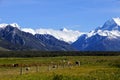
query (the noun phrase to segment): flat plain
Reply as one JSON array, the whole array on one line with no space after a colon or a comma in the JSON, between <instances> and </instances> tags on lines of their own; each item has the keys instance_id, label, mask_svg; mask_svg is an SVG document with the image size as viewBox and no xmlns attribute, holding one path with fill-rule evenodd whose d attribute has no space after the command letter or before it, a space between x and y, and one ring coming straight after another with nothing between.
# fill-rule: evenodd
<instances>
[{"instance_id":1,"label":"flat plain","mask_svg":"<svg viewBox=\"0 0 120 80\"><path fill-rule=\"evenodd\" d=\"M120 56L60 56L58 57L40 57L22 58L0 58L0 80L120 80ZM77 63L78 61L79 63L79 64Z\"/></svg>"}]
</instances>

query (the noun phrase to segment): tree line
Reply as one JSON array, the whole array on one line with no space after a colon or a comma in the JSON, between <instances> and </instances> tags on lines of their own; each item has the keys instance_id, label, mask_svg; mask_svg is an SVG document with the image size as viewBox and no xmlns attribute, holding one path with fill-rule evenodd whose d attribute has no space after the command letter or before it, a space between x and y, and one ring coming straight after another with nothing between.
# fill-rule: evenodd
<instances>
[{"instance_id":1,"label":"tree line","mask_svg":"<svg viewBox=\"0 0 120 80\"><path fill-rule=\"evenodd\" d=\"M108 51L110 52L104 51L0 51L0 57L49 57L64 56L120 56L120 52L113 52L115 51L112 52Z\"/></svg>"}]
</instances>

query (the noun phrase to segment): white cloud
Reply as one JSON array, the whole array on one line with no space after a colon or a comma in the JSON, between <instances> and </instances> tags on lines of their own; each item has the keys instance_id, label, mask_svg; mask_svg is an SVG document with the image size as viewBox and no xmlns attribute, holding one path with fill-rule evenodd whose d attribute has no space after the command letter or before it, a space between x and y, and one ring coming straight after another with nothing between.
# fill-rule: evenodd
<instances>
[{"instance_id":1,"label":"white cloud","mask_svg":"<svg viewBox=\"0 0 120 80\"><path fill-rule=\"evenodd\" d=\"M22 28L21 30L25 32L32 33L33 35L36 34L35 30L30 28Z\"/></svg>"},{"instance_id":2,"label":"white cloud","mask_svg":"<svg viewBox=\"0 0 120 80\"><path fill-rule=\"evenodd\" d=\"M83 34L84 33L82 33L78 31L69 30L65 28L61 30L47 29L41 29L43 28L39 29L36 29L36 30L29 28L22 28L21 30L25 32L32 33L33 35L38 34L48 34L53 36L58 39L66 42L71 43L77 40L79 36Z\"/></svg>"}]
</instances>

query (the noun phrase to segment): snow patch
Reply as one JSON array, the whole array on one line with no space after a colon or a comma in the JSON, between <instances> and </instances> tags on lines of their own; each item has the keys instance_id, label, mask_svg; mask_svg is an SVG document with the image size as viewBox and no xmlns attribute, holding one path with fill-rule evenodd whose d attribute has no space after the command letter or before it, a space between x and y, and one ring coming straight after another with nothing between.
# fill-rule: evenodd
<instances>
[{"instance_id":1,"label":"snow patch","mask_svg":"<svg viewBox=\"0 0 120 80\"><path fill-rule=\"evenodd\" d=\"M96 32L97 31L92 31L89 33L87 33L87 35L86 39L91 37L97 34L101 36L105 36L109 38L115 38L120 37L120 31L116 30L109 31L107 30L101 31L103 30L99 30Z\"/></svg>"},{"instance_id":2,"label":"snow patch","mask_svg":"<svg viewBox=\"0 0 120 80\"><path fill-rule=\"evenodd\" d=\"M120 18L119 17L117 18L113 18L113 19L120 27Z\"/></svg>"},{"instance_id":3,"label":"snow patch","mask_svg":"<svg viewBox=\"0 0 120 80\"><path fill-rule=\"evenodd\" d=\"M0 23L0 28L4 28L3 29L9 24L2 23L1 25Z\"/></svg>"},{"instance_id":4,"label":"snow patch","mask_svg":"<svg viewBox=\"0 0 120 80\"><path fill-rule=\"evenodd\" d=\"M20 29L20 26L16 23L9 24L3 23L1 25L0 23L0 28L4 29L5 28L7 27L5 26L11 25L9 26L15 27L19 29Z\"/></svg>"},{"instance_id":5,"label":"snow patch","mask_svg":"<svg viewBox=\"0 0 120 80\"><path fill-rule=\"evenodd\" d=\"M34 30L30 28L21 28L22 31L33 34L34 36L36 34L35 30Z\"/></svg>"},{"instance_id":6,"label":"snow patch","mask_svg":"<svg viewBox=\"0 0 120 80\"><path fill-rule=\"evenodd\" d=\"M13 27L17 27L16 28L20 29L20 27L17 23L13 23L11 24L7 24L10 25Z\"/></svg>"}]
</instances>

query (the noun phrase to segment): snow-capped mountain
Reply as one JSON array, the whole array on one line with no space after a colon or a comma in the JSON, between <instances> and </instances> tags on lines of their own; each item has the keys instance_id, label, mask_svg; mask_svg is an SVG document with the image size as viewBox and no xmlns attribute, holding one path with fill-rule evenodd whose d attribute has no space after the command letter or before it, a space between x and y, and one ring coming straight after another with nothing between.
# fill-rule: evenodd
<instances>
[{"instance_id":1,"label":"snow-capped mountain","mask_svg":"<svg viewBox=\"0 0 120 80\"><path fill-rule=\"evenodd\" d=\"M69 51L76 50L70 46L71 45L63 41L61 41L50 35L43 35L39 34L33 35L33 34L22 31L21 31L20 27L16 24L1 24L0 27L0 47L7 50L33 50L48 51Z\"/></svg>"},{"instance_id":2,"label":"snow-capped mountain","mask_svg":"<svg viewBox=\"0 0 120 80\"><path fill-rule=\"evenodd\" d=\"M105 22L103 26L102 27L98 27L98 28L88 33L81 36L80 36L78 40L71 45L74 46L76 49L86 51L120 51L120 18L114 18L112 19L111 19Z\"/></svg>"},{"instance_id":3,"label":"snow-capped mountain","mask_svg":"<svg viewBox=\"0 0 120 80\"><path fill-rule=\"evenodd\" d=\"M82 35L84 33L82 33L78 31L69 30L65 28L59 30L49 29L38 29L34 30L30 28L25 28L21 29L22 31L32 33L33 35L36 34L47 34L51 35L60 40L63 41L70 43L71 43L75 42L78 38L78 37Z\"/></svg>"},{"instance_id":4,"label":"snow-capped mountain","mask_svg":"<svg viewBox=\"0 0 120 80\"><path fill-rule=\"evenodd\" d=\"M95 30L104 30L111 31L116 30L120 31L120 18L113 18L105 22L105 24L101 27L100 27Z\"/></svg>"}]
</instances>

